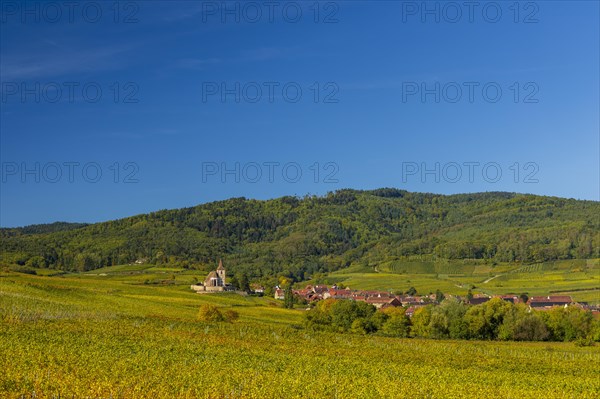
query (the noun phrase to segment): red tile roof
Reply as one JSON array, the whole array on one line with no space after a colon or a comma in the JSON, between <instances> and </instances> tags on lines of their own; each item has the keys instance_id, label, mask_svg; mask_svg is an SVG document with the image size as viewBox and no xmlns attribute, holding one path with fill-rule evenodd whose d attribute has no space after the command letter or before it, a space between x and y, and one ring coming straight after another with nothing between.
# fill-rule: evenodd
<instances>
[{"instance_id":1,"label":"red tile roof","mask_svg":"<svg viewBox=\"0 0 600 399\"><path fill-rule=\"evenodd\" d=\"M568 304L573 302L571 297L569 296L564 296L556 295L554 296L532 296L529 300L529 302L550 303L564 303Z\"/></svg>"}]
</instances>

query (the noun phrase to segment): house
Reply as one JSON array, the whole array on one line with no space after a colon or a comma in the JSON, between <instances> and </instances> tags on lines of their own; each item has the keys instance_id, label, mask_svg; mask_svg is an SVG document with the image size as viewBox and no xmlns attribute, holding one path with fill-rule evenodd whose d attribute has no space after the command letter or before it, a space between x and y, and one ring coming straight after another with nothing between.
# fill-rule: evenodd
<instances>
[{"instance_id":1,"label":"house","mask_svg":"<svg viewBox=\"0 0 600 399\"><path fill-rule=\"evenodd\" d=\"M250 289L255 293L260 294L264 294L264 286L263 286L259 284L253 283L251 284L250 285Z\"/></svg>"},{"instance_id":2,"label":"house","mask_svg":"<svg viewBox=\"0 0 600 399\"><path fill-rule=\"evenodd\" d=\"M323 295L321 294L323 294L329 290L328 286L326 285L315 285L313 289L315 293Z\"/></svg>"},{"instance_id":3,"label":"house","mask_svg":"<svg viewBox=\"0 0 600 399\"><path fill-rule=\"evenodd\" d=\"M190 288L198 293L212 293L228 291L234 290L231 286L226 284L226 272L221 259L219 262L217 269L213 271L211 271L205 279L203 283L194 284Z\"/></svg>"},{"instance_id":4,"label":"house","mask_svg":"<svg viewBox=\"0 0 600 399\"><path fill-rule=\"evenodd\" d=\"M408 296L401 297L403 296L399 297L404 306L412 306L424 304L424 300L420 297Z\"/></svg>"},{"instance_id":5,"label":"house","mask_svg":"<svg viewBox=\"0 0 600 399\"><path fill-rule=\"evenodd\" d=\"M402 306L402 303L396 298L392 298L372 297L368 297L365 302L374 306L379 309L383 308L392 307L398 307Z\"/></svg>"},{"instance_id":6,"label":"house","mask_svg":"<svg viewBox=\"0 0 600 399\"><path fill-rule=\"evenodd\" d=\"M407 308L405 312L405 315L410 318L413 316L415 311L416 311L417 307L413 306L411 306Z\"/></svg>"},{"instance_id":7,"label":"house","mask_svg":"<svg viewBox=\"0 0 600 399\"><path fill-rule=\"evenodd\" d=\"M563 296L557 295L555 296L533 296L529 299L528 304L532 308L545 308L557 306L563 306L565 307L574 302L570 296Z\"/></svg>"},{"instance_id":8,"label":"house","mask_svg":"<svg viewBox=\"0 0 600 399\"><path fill-rule=\"evenodd\" d=\"M469 304L474 305L478 305L486 302L490 300L491 299L489 296L480 294L476 294L469 300Z\"/></svg>"},{"instance_id":9,"label":"house","mask_svg":"<svg viewBox=\"0 0 600 399\"><path fill-rule=\"evenodd\" d=\"M292 290L293 294L307 301L308 302L312 302L318 300L323 299L321 295L315 293L311 286L307 286L307 288L299 290Z\"/></svg>"},{"instance_id":10,"label":"house","mask_svg":"<svg viewBox=\"0 0 600 399\"><path fill-rule=\"evenodd\" d=\"M394 295L387 292L375 291L372 290L368 291L364 291L364 294L369 297L388 298L390 298L394 296Z\"/></svg>"},{"instance_id":11,"label":"house","mask_svg":"<svg viewBox=\"0 0 600 399\"><path fill-rule=\"evenodd\" d=\"M339 299L350 299L352 295L352 291L348 289L336 289L332 288L322 294L324 299L330 298Z\"/></svg>"},{"instance_id":12,"label":"house","mask_svg":"<svg viewBox=\"0 0 600 399\"><path fill-rule=\"evenodd\" d=\"M286 299L285 298L285 291L282 289L278 287L276 287L274 294L274 298L280 300Z\"/></svg>"}]
</instances>

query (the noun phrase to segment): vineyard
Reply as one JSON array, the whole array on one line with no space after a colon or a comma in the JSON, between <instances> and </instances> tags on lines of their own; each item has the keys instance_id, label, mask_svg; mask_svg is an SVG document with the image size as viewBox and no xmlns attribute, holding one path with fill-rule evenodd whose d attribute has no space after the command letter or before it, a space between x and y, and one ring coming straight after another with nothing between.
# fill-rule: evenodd
<instances>
[{"instance_id":1,"label":"vineyard","mask_svg":"<svg viewBox=\"0 0 600 399\"><path fill-rule=\"evenodd\" d=\"M331 273L329 277L331 282L341 283L354 289L400 291L404 291L413 286L418 292L426 294L439 289L445 293L464 295L471 289L474 293L497 294L515 294L542 295L552 293L563 293L571 296L577 301L600 303L600 259L589 260L566 260L525 265L506 263L492 264L483 261L469 260L426 260L420 261L414 260L386 262L371 268L351 268Z\"/></svg>"},{"instance_id":2,"label":"vineyard","mask_svg":"<svg viewBox=\"0 0 600 399\"><path fill-rule=\"evenodd\" d=\"M148 285L141 282L148 278L140 267L139 273L111 270L99 271L106 276L78 275L46 277L4 273L0 278L0 359L0 396L10 398L104 397L119 398L297 398L315 397L350 398L446 397L593 398L600 396L600 381L597 377L600 347L577 347L571 343L531 343L402 339L309 331L303 328L304 310L285 310L272 299L229 295L195 295L183 284ZM241 319L232 323L204 323L197 320L199 305L208 303L238 312ZM159 276L169 272L154 270L147 273Z\"/></svg>"},{"instance_id":3,"label":"vineyard","mask_svg":"<svg viewBox=\"0 0 600 399\"><path fill-rule=\"evenodd\" d=\"M493 271L505 273L533 273L555 271L562 271L566 272L579 271L594 268L598 269L598 260L569 260L529 264L523 265L503 263L490 265L489 262L473 260L451 260L440 259L430 261L400 260L385 262L378 266L378 270L382 272L395 273L402 274L406 273L421 274L437 274L467 276L475 276L484 274Z\"/></svg>"}]
</instances>

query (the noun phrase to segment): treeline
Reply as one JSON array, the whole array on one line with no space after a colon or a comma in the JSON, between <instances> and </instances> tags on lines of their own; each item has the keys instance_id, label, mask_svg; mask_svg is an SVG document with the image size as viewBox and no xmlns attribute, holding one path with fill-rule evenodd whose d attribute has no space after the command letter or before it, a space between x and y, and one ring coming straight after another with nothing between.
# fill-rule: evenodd
<instances>
[{"instance_id":1,"label":"treeline","mask_svg":"<svg viewBox=\"0 0 600 399\"><path fill-rule=\"evenodd\" d=\"M370 191L340 190L323 196L287 197L264 201L235 198L177 210L165 210L118 220L90 225L61 223L14 229L0 229L0 267L52 268L69 271L85 271L107 266L131 263L136 261L210 270L218 258L223 258L232 274L244 273L253 281L265 277L284 277L301 282L316 273L326 273L363 262L371 264L421 255L445 259L478 259L491 262L539 262L563 259L600 258L600 222L596 216L600 211L599 202L506 193L463 194L450 196L409 192L395 189L379 189Z\"/></svg>"},{"instance_id":2,"label":"treeline","mask_svg":"<svg viewBox=\"0 0 600 399\"><path fill-rule=\"evenodd\" d=\"M23 227L8 229L4 229L4 232L8 235L12 233L13 235L20 234L41 234L72 230L87 226L89 224L83 223L53 222L55 223L43 224L39 224L31 225Z\"/></svg>"},{"instance_id":3,"label":"treeline","mask_svg":"<svg viewBox=\"0 0 600 399\"><path fill-rule=\"evenodd\" d=\"M344 333L375 334L396 337L411 337L445 339L507 340L521 341L574 341L581 345L590 345L595 341L600 341L600 320L594 318L591 312L575 306L558 307L545 311L530 310L525 304L514 304L498 298L494 298L487 302L479 305L469 305L454 299L446 299L438 306L430 305L418 308L410 319L405 313L407 308L391 307L379 311L372 305L359 301L327 299L320 302L306 314L306 328Z\"/></svg>"}]
</instances>

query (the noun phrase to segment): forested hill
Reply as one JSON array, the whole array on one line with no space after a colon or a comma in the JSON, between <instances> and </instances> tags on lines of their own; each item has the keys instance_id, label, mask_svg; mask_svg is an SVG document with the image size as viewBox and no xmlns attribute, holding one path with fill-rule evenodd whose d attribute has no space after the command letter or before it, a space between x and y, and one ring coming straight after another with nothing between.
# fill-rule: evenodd
<instances>
[{"instance_id":1,"label":"forested hill","mask_svg":"<svg viewBox=\"0 0 600 399\"><path fill-rule=\"evenodd\" d=\"M415 255L428 255L446 259L482 258L494 261L512 261L535 262L559 259L600 257L600 202L498 192L452 195L413 193L395 189L360 191L346 189L322 196L286 197L264 201L237 198L176 210L165 210L108 222L86 225L63 224L15 229L0 229L0 266L46 267L67 270L90 270L109 265L132 263L136 261L206 269L212 267L221 256L232 273L243 271L252 277L271 276L281 272L299 281L317 271L326 272L358 264L375 265L380 262L401 259Z\"/></svg>"},{"instance_id":2,"label":"forested hill","mask_svg":"<svg viewBox=\"0 0 600 399\"><path fill-rule=\"evenodd\" d=\"M83 223L53 222L55 223L43 224L39 224L31 225L23 227L8 229L0 229L6 232L11 232L15 234L39 234L56 232L61 231L65 231L79 228L87 226L89 224Z\"/></svg>"}]
</instances>

